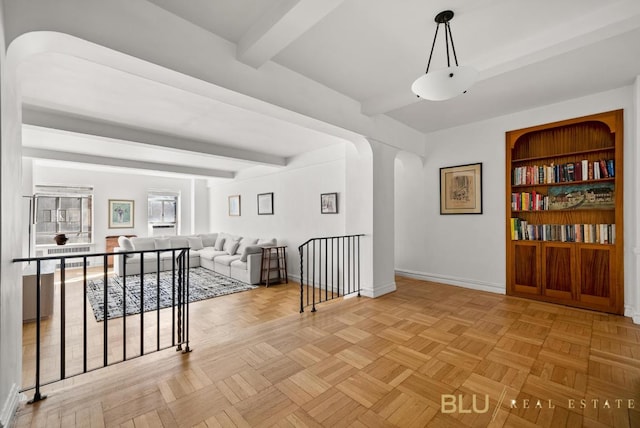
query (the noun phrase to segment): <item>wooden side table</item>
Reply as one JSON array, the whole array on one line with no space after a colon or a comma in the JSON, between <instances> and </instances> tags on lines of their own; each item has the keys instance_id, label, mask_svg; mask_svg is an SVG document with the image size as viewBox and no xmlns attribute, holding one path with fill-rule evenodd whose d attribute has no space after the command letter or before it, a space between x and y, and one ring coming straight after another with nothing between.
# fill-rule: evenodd
<instances>
[{"instance_id":1,"label":"wooden side table","mask_svg":"<svg viewBox=\"0 0 640 428\"><path fill-rule=\"evenodd\" d=\"M288 279L286 259L286 246L262 247L261 272L260 284L264 284L268 287L270 284L281 283L288 283ZM275 272L277 276L271 274Z\"/></svg>"},{"instance_id":2,"label":"wooden side table","mask_svg":"<svg viewBox=\"0 0 640 428\"><path fill-rule=\"evenodd\" d=\"M110 236L106 236L106 248L105 252L110 253L108 252L113 252L114 248L119 246L118 245L118 239L120 235L114 235ZM111 255L112 256L108 256L108 267L113 267L113 256ZM138 235L121 235L126 237L128 238L135 237Z\"/></svg>"}]
</instances>

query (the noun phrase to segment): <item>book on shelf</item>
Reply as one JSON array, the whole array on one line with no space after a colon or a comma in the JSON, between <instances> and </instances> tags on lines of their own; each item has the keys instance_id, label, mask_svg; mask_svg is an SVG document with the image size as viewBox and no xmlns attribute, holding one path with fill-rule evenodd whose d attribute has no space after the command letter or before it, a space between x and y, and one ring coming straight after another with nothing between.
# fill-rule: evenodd
<instances>
[{"instance_id":1,"label":"book on shelf","mask_svg":"<svg viewBox=\"0 0 640 428\"><path fill-rule=\"evenodd\" d=\"M605 160L600 160L599 163L601 174L601 178L608 178L609 176Z\"/></svg>"},{"instance_id":2,"label":"book on shelf","mask_svg":"<svg viewBox=\"0 0 640 428\"><path fill-rule=\"evenodd\" d=\"M512 174L512 185L531 185L555 183L581 181L615 177L615 163L613 159L601 159L603 160L593 161L583 160L575 162L569 162L561 164L537 165L531 165L515 167Z\"/></svg>"},{"instance_id":3,"label":"book on shelf","mask_svg":"<svg viewBox=\"0 0 640 428\"><path fill-rule=\"evenodd\" d=\"M513 211L540 211L549 209L549 197L534 191L530 192L512 193L511 200L511 206Z\"/></svg>"},{"instance_id":4,"label":"book on shelf","mask_svg":"<svg viewBox=\"0 0 640 428\"><path fill-rule=\"evenodd\" d=\"M615 244L615 224L530 224L525 220L518 218L511 218L510 222L511 236L512 240L547 241L584 243L607 244Z\"/></svg>"}]
</instances>

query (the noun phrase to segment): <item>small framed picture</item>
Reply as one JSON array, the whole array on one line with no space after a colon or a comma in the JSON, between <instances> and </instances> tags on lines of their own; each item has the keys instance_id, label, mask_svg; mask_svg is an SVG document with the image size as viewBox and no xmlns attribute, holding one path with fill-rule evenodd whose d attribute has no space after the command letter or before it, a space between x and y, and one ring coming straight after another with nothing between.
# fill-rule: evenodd
<instances>
[{"instance_id":1,"label":"small framed picture","mask_svg":"<svg viewBox=\"0 0 640 428\"><path fill-rule=\"evenodd\" d=\"M134 200L115 200L109 199L109 228L134 228Z\"/></svg>"},{"instance_id":2,"label":"small framed picture","mask_svg":"<svg viewBox=\"0 0 640 428\"><path fill-rule=\"evenodd\" d=\"M321 195L321 214L338 214L338 193L325 193Z\"/></svg>"},{"instance_id":3,"label":"small framed picture","mask_svg":"<svg viewBox=\"0 0 640 428\"><path fill-rule=\"evenodd\" d=\"M274 215L273 198L273 193L268 193L258 194L257 197L258 215Z\"/></svg>"},{"instance_id":4,"label":"small framed picture","mask_svg":"<svg viewBox=\"0 0 640 428\"><path fill-rule=\"evenodd\" d=\"M482 163L471 164L440 168L440 214L482 214Z\"/></svg>"},{"instance_id":5,"label":"small framed picture","mask_svg":"<svg viewBox=\"0 0 640 428\"><path fill-rule=\"evenodd\" d=\"M229 216L240 216L241 214L241 199L240 195L232 195L228 197L228 210Z\"/></svg>"}]
</instances>

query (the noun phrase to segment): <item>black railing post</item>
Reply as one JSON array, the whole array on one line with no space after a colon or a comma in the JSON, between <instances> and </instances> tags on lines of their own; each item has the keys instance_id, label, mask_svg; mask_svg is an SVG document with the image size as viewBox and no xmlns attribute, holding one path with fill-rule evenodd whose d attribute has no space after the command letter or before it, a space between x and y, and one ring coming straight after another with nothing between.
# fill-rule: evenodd
<instances>
[{"instance_id":1,"label":"black railing post","mask_svg":"<svg viewBox=\"0 0 640 428\"><path fill-rule=\"evenodd\" d=\"M345 271L344 270L344 264L340 270L340 242L341 238L337 238L336 246L337 248L337 258L336 263L337 275L337 297L340 297L340 278L341 272Z\"/></svg>"},{"instance_id":2,"label":"black railing post","mask_svg":"<svg viewBox=\"0 0 640 428\"><path fill-rule=\"evenodd\" d=\"M126 309L126 263L125 261L123 272L123 276L122 280L123 282L122 286L123 292L123 313L122 317L123 327L123 361L126 361L126 318L127 314ZM140 253L141 258L143 253Z\"/></svg>"},{"instance_id":3,"label":"black railing post","mask_svg":"<svg viewBox=\"0 0 640 428\"><path fill-rule=\"evenodd\" d=\"M60 336L61 340L60 353L60 367L61 379L65 379L65 362L66 358L65 354L66 348L66 303L66 280L65 276L66 272L66 259L62 256L60 264L60 277L61 281L60 290L61 294L60 299L61 314L60 315Z\"/></svg>"},{"instance_id":4,"label":"black railing post","mask_svg":"<svg viewBox=\"0 0 640 428\"><path fill-rule=\"evenodd\" d=\"M157 289L157 306L156 317L157 327L156 332L157 346L156 350L160 350L160 273L161 259L160 257L161 253L157 251L156 255L157 263L156 275L157 279L156 283Z\"/></svg>"},{"instance_id":5,"label":"black railing post","mask_svg":"<svg viewBox=\"0 0 640 428\"><path fill-rule=\"evenodd\" d=\"M345 286L346 282L345 279L346 265L345 267L346 254L347 254L345 250L346 246L345 237L342 237L343 256L342 259L343 263L342 270L342 285L343 297L346 293L345 292L346 289Z\"/></svg>"},{"instance_id":6,"label":"black railing post","mask_svg":"<svg viewBox=\"0 0 640 428\"><path fill-rule=\"evenodd\" d=\"M185 287L186 291L185 306L186 317L185 318L185 348L184 353L188 353L192 351L189 346L189 324L190 320L189 309L189 288L190 282L189 278L190 260L190 249L188 248L184 251L186 251L185 262L186 266L185 275Z\"/></svg>"},{"instance_id":7,"label":"black railing post","mask_svg":"<svg viewBox=\"0 0 640 428\"><path fill-rule=\"evenodd\" d=\"M177 329L178 335L177 342L178 340L176 351L182 351L182 335L183 331L182 318L182 303L183 281L183 267L182 252L178 257L178 301L177 308L178 306L177 315Z\"/></svg>"},{"instance_id":8,"label":"black railing post","mask_svg":"<svg viewBox=\"0 0 640 428\"><path fill-rule=\"evenodd\" d=\"M329 301L328 294L328 245L328 241L327 239L323 239L323 240L325 244L325 301Z\"/></svg>"},{"instance_id":9,"label":"black railing post","mask_svg":"<svg viewBox=\"0 0 640 428\"><path fill-rule=\"evenodd\" d=\"M144 291L145 287L144 280L144 256L148 253L141 253L140 272L140 355L144 355Z\"/></svg>"},{"instance_id":10,"label":"black railing post","mask_svg":"<svg viewBox=\"0 0 640 428\"><path fill-rule=\"evenodd\" d=\"M304 313L304 267L303 258L304 250L304 246L300 246L298 249L300 258L300 313Z\"/></svg>"},{"instance_id":11,"label":"black railing post","mask_svg":"<svg viewBox=\"0 0 640 428\"><path fill-rule=\"evenodd\" d=\"M360 284L360 236L357 236L357 248L358 246L357 255L357 270L358 274L357 278L358 296L358 297L362 296L360 294L361 289Z\"/></svg>"},{"instance_id":12,"label":"black railing post","mask_svg":"<svg viewBox=\"0 0 640 428\"><path fill-rule=\"evenodd\" d=\"M176 260L175 249L171 249L172 271L172 291L171 295L172 303L171 308L172 306L172 316L171 321L172 327L172 346L176 346L176 341L175 337L176 331L175 318L176 320L175 313L175 295L176 289L175 291L176 281Z\"/></svg>"},{"instance_id":13,"label":"black railing post","mask_svg":"<svg viewBox=\"0 0 640 428\"><path fill-rule=\"evenodd\" d=\"M316 263L316 257L315 259L316 250L315 252L316 246L316 240L312 240L313 245L313 249L311 261L313 270L312 277L312 290L311 288L312 296L312 308L311 312L315 312L316 311L315 304L315 293L316 295L315 286L315 280L316 274L315 276L316 267L315 269Z\"/></svg>"},{"instance_id":14,"label":"black railing post","mask_svg":"<svg viewBox=\"0 0 640 428\"><path fill-rule=\"evenodd\" d=\"M83 372L87 373L87 258L85 255L83 258Z\"/></svg>"},{"instance_id":15,"label":"black railing post","mask_svg":"<svg viewBox=\"0 0 640 428\"><path fill-rule=\"evenodd\" d=\"M103 367L106 367L108 364L108 317L109 313L108 298L108 257L105 253L103 260ZM123 254L122 258L123 262L123 275L125 274L124 270L125 268L126 262ZM114 264L115 262L115 256L114 258Z\"/></svg>"},{"instance_id":16,"label":"black railing post","mask_svg":"<svg viewBox=\"0 0 640 428\"><path fill-rule=\"evenodd\" d=\"M31 404L42 400L46 398L46 396L42 395L40 391L40 371L41 349L41 261L37 259L36 266L36 343L36 356L35 379L35 390L34 397L27 403Z\"/></svg>"},{"instance_id":17,"label":"black railing post","mask_svg":"<svg viewBox=\"0 0 640 428\"><path fill-rule=\"evenodd\" d=\"M334 296L334 287L335 289L334 282L334 260L335 256L334 251L334 238L331 238L331 287L332 291L331 296L333 300Z\"/></svg>"},{"instance_id":18,"label":"black railing post","mask_svg":"<svg viewBox=\"0 0 640 428\"><path fill-rule=\"evenodd\" d=\"M347 248L348 252L347 263L347 274L348 284L347 293L343 293L346 295L351 293L351 237L347 237Z\"/></svg>"}]
</instances>

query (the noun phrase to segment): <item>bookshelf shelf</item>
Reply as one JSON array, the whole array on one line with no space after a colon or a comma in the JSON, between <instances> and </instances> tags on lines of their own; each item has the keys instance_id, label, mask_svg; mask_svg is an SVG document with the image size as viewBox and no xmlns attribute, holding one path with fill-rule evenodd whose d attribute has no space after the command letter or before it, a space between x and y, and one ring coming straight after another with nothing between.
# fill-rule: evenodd
<instances>
[{"instance_id":1,"label":"bookshelf shelf","mask_svg":"<svg viewBox=\"0 0 640 428\"><path fill-rule=\"evenodd\" d=\"M525 184L511 185L512 189L539 187L567 186L585 184L599 183L606 182L615 182L615 177L609 177L611 178L606 178L594 180L580 180L564 182L552 183Z\"/></svg>"},{"instance_id":2,"label":"bookshelf shelf","mask_svg":"<svg viewBox=\"0 0 640 428\"><path fill-rule=\"evenodd\" d=\"M511 210L512 213L520 215L521 214L532 214L545 213L549 214L558 213L573 213L577 211L591 211L600 212L615 211L614 208L603 209L599 208L595 208L591 209L579 209L581 210L573 209L564 209L542 210Z\"/></svg>"},{"instance_id":3,"label":"bookshelf shelf","mask_svg":"<svg viewBox=\"0 0 640 428\"><path fill-rule=\"evenodd\" d=\"M605 147L601 148L563 153L558 153L540 156L531 157L514 159L512 161L513 164L523 163L535 161L566 157L571 157L592 154L611 152L615 151L615 147Z\"/></svg>"},{"instance_id":4,"label":"bookshelf shelf","mask_svg":"<svg viewBox=\"0 0 640 428\"><path fill-rule=\"evenodd\" d=\"M506 206L507 294L539 300L619 314L623 313L623 110L608 112L506 132ZM550 178L557 182L533 184L518 182L545 181ZM548 209L530 209L534 207L543 207Z\"/></svg>"}]
</instances>

